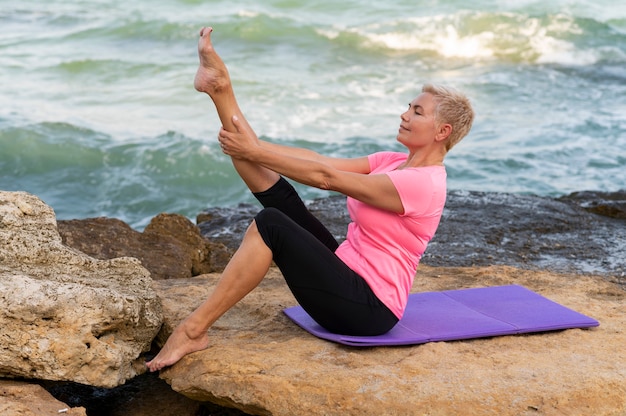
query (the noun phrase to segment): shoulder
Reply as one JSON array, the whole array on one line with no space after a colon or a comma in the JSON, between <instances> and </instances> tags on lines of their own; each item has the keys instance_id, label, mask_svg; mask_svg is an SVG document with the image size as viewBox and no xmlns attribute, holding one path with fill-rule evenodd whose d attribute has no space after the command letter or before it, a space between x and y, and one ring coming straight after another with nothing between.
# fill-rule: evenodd
<instances>
[{"instance_id":1,"label":"shoulder","mask_svg":"<svg viewBox=\"0 0 626 416\"><path fill-rule=\"evenodd\" d=\"M428 166L430 167L410 168L392 171L387 173L396 188L405 209L405 215L423 215L429 212L439 212L445 203L446 195L446 172L444 166Z\"/></svg>"},{"instance_id":2,"label":"shoulder","mask_svg":"<svg viewBox=\"0 0 626 416\"><path fill-rule=\"evenodd\" d=\"M430 184L436 187L443 185L444 187L445 185L447 177L445 166L427 166L423 167L407 168L390 171L385 173L395 182L398 181L407 184L414 185L418 183L422 185Z\"/></svg>"},{"instance_id":3,"label":"shoulder","mask_svg":"<svg viewBox=\"0 0 626 416\"><path fill-rule=\"evenodd\" d=\"M402 163L407 160L408 154L400 152L382 151L384 152L377 152L369 155L368 158L370 165L371 170L373 171L390 167L394 169Z\"/></svg>"}]
</instances>

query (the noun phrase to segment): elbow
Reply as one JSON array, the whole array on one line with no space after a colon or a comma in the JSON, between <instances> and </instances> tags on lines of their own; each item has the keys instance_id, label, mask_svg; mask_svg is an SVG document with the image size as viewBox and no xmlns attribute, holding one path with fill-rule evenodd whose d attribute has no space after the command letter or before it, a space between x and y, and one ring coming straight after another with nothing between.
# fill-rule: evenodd
<instances>
[{"instance_id":1,"label":"elbow","mask_svg":"<svg viewBox=\"0 0 626 416\"><path fill-rule=\"evenodd\" d=\"M332 182L333 184L331 172L330 172L325 169L323 169L319 171L319 176L316 181L316 187L323 190L333 190L332 187Z\"/></svg>"},{"instance_id":2,"label":"elbow","mask_svg":"<svg viewBox=\"0 0 626 416\"><path fill-rule=\"evenodd\" d=\"M319 185L318 188L322 190L333 190L331 186L330 182L326 181L322 181Z\"/></svg>"}]
</instances>

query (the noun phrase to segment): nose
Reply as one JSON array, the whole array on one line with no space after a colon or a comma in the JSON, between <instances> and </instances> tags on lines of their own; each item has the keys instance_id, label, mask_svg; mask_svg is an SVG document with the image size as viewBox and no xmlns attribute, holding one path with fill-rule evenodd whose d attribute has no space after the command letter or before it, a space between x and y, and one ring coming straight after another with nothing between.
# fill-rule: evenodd
<instances>
[{"instance_id":1,"label":"nose","mask_svg":"<svg viewBox=\"0 0 626 416\"><path fill-rule=\"evenodd\" d=\"M409 110L408 110L404 112L400 115L401 120L406 121L408 121L407 114Z\"/></svg>"}]
</instances>

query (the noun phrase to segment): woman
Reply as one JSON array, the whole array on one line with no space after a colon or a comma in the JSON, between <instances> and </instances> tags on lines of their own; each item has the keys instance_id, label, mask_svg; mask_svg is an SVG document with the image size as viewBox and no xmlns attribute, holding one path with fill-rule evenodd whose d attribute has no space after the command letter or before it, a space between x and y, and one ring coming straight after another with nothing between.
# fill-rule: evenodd
<instances>
[{"instance_id":1,"label":"woman","mask_svg":"<svg viewBox=\"0 0 626 416\"><path fill-rule=\"evenodd\" d=\"M231 157L236 170L264 208L251 223L241 243L211 295L176 328L158 355L146 364L151 372L175 363L187 354L207 348L209 344L208 329L217 319L260 283L274 260L297 301L320 325L333 332L354 335L377 335L389 331L402 316L419 260L438 225L446 198L446 176L443 160L448 151L469 132L473 119L473 111L467 97L453 90L427 84L402 115L397 140L407 148L408 153L382 152L354 159L330 158L306 149L288 147L259 140L239 109L226 67L213 48L210 37L212 28L202 28L198 45L200 64L194 82L194 87L212 98L223 126L218 137L223 152ZM304 184L341 193L348 197L348 208L352 220L345 240L340 246L328 231L306 208L293 188L282 176Z\"/></svg>"}]
</instances>

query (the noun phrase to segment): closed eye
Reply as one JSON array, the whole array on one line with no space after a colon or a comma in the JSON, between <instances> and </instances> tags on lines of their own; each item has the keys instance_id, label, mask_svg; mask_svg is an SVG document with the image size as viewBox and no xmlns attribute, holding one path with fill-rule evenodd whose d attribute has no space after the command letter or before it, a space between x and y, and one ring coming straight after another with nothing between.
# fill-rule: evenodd
<instances>
[{"instance_id":1,"label":"closed eye","mask_svg":"<svg viewBox=\"0 0 626 416\"><path fill-rule=\"evenodd\" d=\"M413 107L415 114L420 115L424 114L423 113L423 109L422 106L418 105L414 105ZM411 108L411 104L409 104L409 108Z\"/></svg>"}]
</instances>

